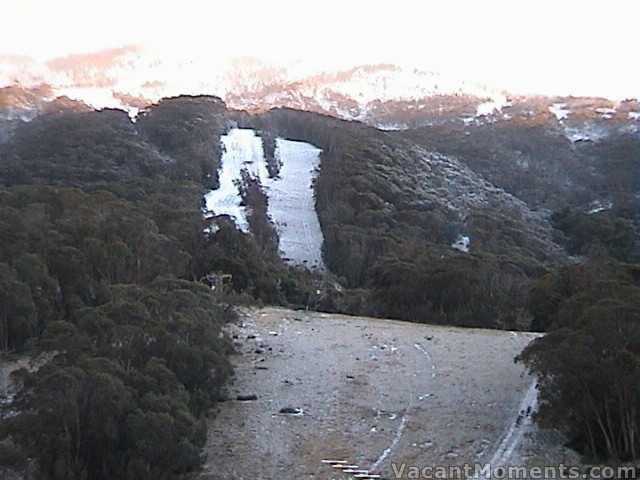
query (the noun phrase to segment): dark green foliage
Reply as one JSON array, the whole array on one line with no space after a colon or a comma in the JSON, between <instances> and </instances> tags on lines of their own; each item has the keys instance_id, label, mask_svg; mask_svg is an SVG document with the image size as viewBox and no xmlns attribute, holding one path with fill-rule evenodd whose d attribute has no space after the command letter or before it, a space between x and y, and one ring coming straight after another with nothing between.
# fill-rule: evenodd
<instances>
[{"instance_id":1,"label":"dark green foliage","mask_svg":"<svg viewBox=\"0 0 640 480\"><path fill-rule=\"evenodd\" d=\"M260 132L265 160L266 160L266 165L270 178L278 178L281 166L281 159L276 156L276 147L277 145L276 138L271 131L266 130Z\"/></svg>"},{"instance_id":2,"label":"dark green foliage","mask_svg":"<svg viewBox=\"0 0 640 480\"><path fill-rule=\"evenodd\" d=\"M605 258L598 258L584 265L569 267L543 278L534 289L531 302L539 325L550 330L546 335L536 340L526 348L520 358L538 377L541 402L539 419L541 423L565 430L575 446L592 457L619 460L636 460L640 451L640 288L637 283L637 267L618 264Z\"/></svg>"},{"instance_id":3,"label":"dark green foliage","mask_svg":"<svg viewBox=\"0 0 640 480\"><path fill-rule=\"evenodd\" d=\"M46 115L22 126L4 148L0 161L0 176L6 184L27 183L0 190L0 347L3 351L24 349L32 344L34 353L42 352L50 361L35 372L20 371L17 380L21 388L11 409L16 412L3 427L3 457L10 459L14 469L25 468L27 456L38 470L38 479L178 479L199 469L207 430L203 417L217 399L231 368L226 358L230 348L221 328L233 316L204 285L193 281L206 266L200 263L207 246L200 207L204 169L215 173L217 145L221 126L219 102L203 101L198 109L210 119L210 124L186 126L175 119L149 113L143 136L123 112L111 111ZM164 131L163 144L156 146L158 129L174 120L177 128ZM202 140L200 146L193 143L194 135ZM18 166L23 174L11 176Z\"/></svg>"},{"instance_id":4,"label":"dark green foliage","mask_svg":"<svg viewBox=\"0 0 640 480\"><path fill-rule=\"evenodd\" d=\"M36 335L37 327L36 310L29 285L19 280L17 273L7 263L0 263L0 351L5 352L11 349L23 347L28 339Z\"/></svg>"},{"instance_id":5,"label":"dark green foliage","mask_svg":"<svg viewBox=\"0 0 640 480\"><path fill-rule=\"evenodd\" d=\"M192 413L189 407L190 392L181 387L175 375L160 358L151 358L137 369L105 357L81 357L71 365L58 358L44 366L35 374L22 374L23 387L14 405L25 413L11 418L5 428L30 454L37 457L42 478L59 479L104 479L111 478L134 479L175 479L198 468L201 460L199 452L205 441L204 426Z\"/></svg>"},{"instance_id":6,"label":"dark green foliage","mask_svg":"<svg viewBox=\"0 0 640 480\"><path fill-rule=\"evenodd\" d=\"M586 202L589 198L588 183L594 181L592 173L584 165L585 160L572 147L571 143L562 133L550 127L548 115L528 118L519 116L509 120L469 127L462 124L447 124L420 128L406 133L411 139L443 153L455 156L492 182L536 208L542 206L552 209L562 205Z\"/></svg>"},{"instance_id":7,"label":"dark green foliage","mask_svg":"<svg viewBox=\"0 0 640 480\"><path fill-rule=\"evenodd\" d=\"M637 135L627 134L609 136L602 141L588 147L588 153L596 159L595 168L602 179L601 183L596 186L597 192L611 199L613 206L613 211L616 216L631 219L639 220L640 206L640 201L637 194L640 190L640 139Z\"/></svg>"},{"instance_id":8,"label":"dark green foliage","mask_svg":"<svg viewBox=\"0 0 640 480\"><path fill-rule=\"evenodd\" d=\"M241 171L242 179L239 188L243 202L247 207L247 219L250 229L252 235L265 256L269 258L272 262L277 262L279 255L278 247L279 243L279 237L274 225L268 215L268 199L264 191L259 178L252 177L245 169Z\"/></svg>"},{"instance_id":9,"label":"dark green foliage","mask_svg":"<svg viewBox=\"0 0 640 480\"><path fill-rule=\"evenodd\" d=\"M0 255L1 330L3 351L23 348L28 340L37 340L37 351L58 353L54 359L34 374L23 373L24 386L13 408L21 412L8 423L4 432L32 458L36 459L44 479L173 478L198 468L205 437L200 419L218 398L220 390L231 370L225 356L230 349L220 329L228 317L208 287L177 277L188 277L192 246L199 244L182 229L198 216L187 215L181 220L162 217L161 227L144 211L165 197L148 195L140 202L129 202L104 191L87 193L69 188L17 187L0 192L3 199L0 215L5 221L2 233L20 238L20 243L4 243ZM198 213L196 196L191 210ZM202 235L195 227L188 230Z\"/></svg>"},{"instance_id":10,"label":"dark green foliage","mask_svg":"<svg viewBox=\"0 0 640 480\"><path fill-rule=\"evenodd\" d=\"M617 216L611 211L606 210L601 212L589 214L567 208L553 215L554 226L566 235L566 247L569 253L576 255L588 253L589 249L597 246L605 249L608 254L621 261L630 260L633 256L636 239L636 232L633 222L629 219Z\"/></svg>"},{"instance_id":11,"label":"dark green foliage","mask_svg":"<svg viewBox=\"0 0 640 480\"><path fill-rule=\"evenodd\" d=\"M241 118L247 126L276 132L281 136L314 144L323 150L320 172L316 182L316 206L324 236L323 252L325 261L332 272L337 274L347 289L344 295L338 295L332 305L347 312L416 321L503 328L529 328L529 316L526 311L526 294L531 280L545 270L541 261L548 261L547 247L522 230L522 223L511 217L511 213L488 208L475 210L465 219L473 239L473 255L462 255L449 248L461 226L453 213L433 202L421 200L424 189L421 165L406 154L412 148L397 136L356 123L341 121L318 115L284 109L277 109L253 119Z\"/></svg>"},{"instance_id":12,"label":"dark green foliage","mask_svg":"<svg viewBox=\"0 0 640 480\"><path fill-rule=\"evenodd\" d=\"M101 181L117 181L137 176L151 177L160 173L173 159L160 155L155 149L140 138L125 112L109 109L98 112L71 112L43 115L28 123L24 123L17 129L11 142L4 147L4 152L0 152L0 182L9 185L32 183L43 183L81 186L89 183Z\"/></svg>"},{"instance_id":13,"label":"dark green foliage","mask_svg":"<svg viewBox=\"0 0 640 480\"><path fill-rule=\"evenodd\" d=\"M203 461L201 450L207 437L204 416L217 399L231 369L226 357L230 348L221 326L234 315L227 305L220 306L221 296L197 281L209 272L232 273L234 291L271 303L317 304L318 276L285 266L277 254L277 235L266 215L266 199L258 183L247 177L243 190L254 235L244 234L222 219L214 219L214 233L203 234L210 222L202 220L202 193L215 182L225 110L221 101L206 96L169 99L143 113L134 125L123 112L111 111L46 115L22 126L0 153L0 179L11 187L0 189L0 347L4 352L31 348L51 360L35 372L20 372L18 382L22 387L11 409L19 413L7 422L2 434L7 458L18 468L25 468L24 458L28 457L42 479L176 479L195 473Z\"/></svg>"},{"instance_id":14,"label":"dark green foliage","mask_svg":"<svg viewBox=\"0 0 640 480\"><path fill-rule=\"evenodd\" d=\"M488 328L515 329L526 328L530 316L522 304L522 298L526 296L530 281L526 271L527 265L519 265L512 259L463 255L445 256L432 251L403 259L387 257L380 262L373 273L372 285L373 291L372 300L374 307L391 312L394 317L409 319L413 321Z\"/></svg>"},{"instance_id":15,"label":"dark green foliage","mask_svg":"<svg viewBox=\"0 0 640 480\"><path fill-rule=\"evenodd\" d=\"M214 189L217 185L217 173L221 151L220 142L216 141L216 132L221 132L224 128L222 117L226 107L219 98L206 96L181 96L173 98L162 99L158 104L140 114L136 126L143 136L159 148L161 152L177 161L171 168L170 176L175 179L201 182Z\"/></svg>"}]
</instances>

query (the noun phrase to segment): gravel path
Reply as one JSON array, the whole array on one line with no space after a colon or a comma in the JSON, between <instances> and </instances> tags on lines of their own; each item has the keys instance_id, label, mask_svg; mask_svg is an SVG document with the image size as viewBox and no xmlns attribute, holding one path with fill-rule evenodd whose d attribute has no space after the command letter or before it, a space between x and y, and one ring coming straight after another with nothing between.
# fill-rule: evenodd
<instances>
[{"instance_id":1,"label":"gravel path","mask_svg":"<svg viewBox=\"0 0 640 480\"><path fill-rule=\"evenodd\" d=\"M460 465L468 462L487 461L517 449L512 428L533 381L513 359L536 334L441 327L393 321L267 308L253 313L232 329L239 343L239 354L232 358L237 368L235 381L229 388L229 401L221 403L217 417L211 422L203 480L226 479L251 480L350 478L322 460L336 460L393 479L391 462L422 466L431 465ZM281 414L280 410L287 407L302 409L299 415ZM256 401L237 401L237 395L257 395Z\"/></svg>"}]
</instances>

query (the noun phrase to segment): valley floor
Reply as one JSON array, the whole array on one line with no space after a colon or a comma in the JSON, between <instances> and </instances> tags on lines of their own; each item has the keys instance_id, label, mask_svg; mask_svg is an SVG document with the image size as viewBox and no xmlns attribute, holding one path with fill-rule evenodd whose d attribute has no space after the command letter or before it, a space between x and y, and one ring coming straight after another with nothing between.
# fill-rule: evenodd
<instances>
[{"instance_id":1,"label":"valley floor","mask_svg":"<svg viewBox=\"0 0 640 480\"><path fill-rule=\"evenodd\" d=\"M203 479L316 479L347 478L322 460L341 460L387 478L395 478L392 463L420 466L451 465L489 461L512 464L528 463L532 444L531 433L534 429L527 415L527 409L535 400L533 381L513 359L536 334L528 333L465 329L338 315L268 308L252 312L232 328L239 351L233 358L236 367L236 379L229 389L229 401L220 404L219 415L211 422L207 450L208 458ZM301 409L301 415L280 413L282 408ZM239 401L238 395L257 395L257 401Z\"/></svg>"}]
</instances>

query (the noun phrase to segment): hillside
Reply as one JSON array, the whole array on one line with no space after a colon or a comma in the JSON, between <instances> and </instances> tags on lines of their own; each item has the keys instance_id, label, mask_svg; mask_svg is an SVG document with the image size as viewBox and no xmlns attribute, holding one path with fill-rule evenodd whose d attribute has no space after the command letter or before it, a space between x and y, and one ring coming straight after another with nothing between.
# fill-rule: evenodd
<instances>
[{"instance_id":1,"label":"hillside","mask_svg":"<svg viewBox=\"0 0 640 480\"><path fill-rule=\"evenodd\" d=\"M1 352L49 352L53 359L39 370L17 373L18 396L2 400L4 423L0 453L11 460L11 469L27 469L36 462L48 478L123 478L127 471L139 479L184 478L201 470L205 445L210 454L204 475L252 469L256 454L270 459L251 476L330 474L329 459L388 474L392 455L409 462L547 461L530 423L537 392L513 358L525 347L521 361L539 376L541 422L563 432L578 450L595 458L633 458L636 432L626 413L603 429L597 418L619 400L621 411L635 415L635 396L626 386L637 385L638 319L638 151L637 132L606 109L583 121L613 126L603 135L574 141L566 135L577 106L549 106L541 99L538 114L521 113L499 120L499 110L468 123L455 121L403 131L385 131L360 122L285 108L250 112L230 109L219 97L196 96L169 97L132 115L117 109L92 110L69 102L49 110L16 91L7 94L25 104L9 114L0 149L0 293L4 310L0 322ZM227 394L258 395L257 401L224 402L234 335L239 350L237 382ZM280 305L299 311L263 310L225 334L239 304ZM262 435L227 449L231 441L259 430ZM285 439L280 449L269 439L272 432ZM205 422L206 413L219 411L218 419ZM584 100L587 109L606 108ZM530 329L548 332L535 339Z\"/></svg>"}]
</instances>

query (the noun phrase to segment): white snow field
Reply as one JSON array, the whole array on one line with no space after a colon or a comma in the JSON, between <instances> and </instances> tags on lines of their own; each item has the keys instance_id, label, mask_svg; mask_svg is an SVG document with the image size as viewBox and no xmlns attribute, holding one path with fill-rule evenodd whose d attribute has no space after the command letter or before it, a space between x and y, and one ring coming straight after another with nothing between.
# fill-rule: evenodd
<instances>
[{"instance_id":1,"label":"white snow field","mask_svg":"<svg viewBox=\"0 0 640 480\"><path fill-rule=\"evenodd\" d=\"M321 252L323 237L315 207L313 183L320 161L321 150L307 143L281 139L277 139L275 156L282 162L278 179L273 179L262 176L269 200L268 212L275 223L280 236L280 248L285 258L297 263L302 263L311 268L324 269Z\"/></svg>"},{"instance_id":2,"label":"white snow field","mask_svg":"<svg viewBox=\"0 0 640 480\"><path fill-rule=\"evenodd\" d=\"M228 215L234 218L238 228L248 233L249 229L246 212L238 188L242 170L246 170L253 176L259 178L268 199L268 213L275 224L280 238L279 248L284 259L292 263L306 266L310 268L324 268L321 253L323 237L315 208L313 183L319 164L321 150L307 143L281 139L277 139L275 155L281 164L279 178L270 178L266 166L261 138L251 129L241 129L235 128L221 138L224 147L219 174L219 188L211 191L205 195L207 210L216 215Z\"/></svg>"},{"instance_id":3,"label":"white snow field","mask_svg":"<svg viewBox=\"0 0 640 480\"><path fill-rule=\"evenodd\" d=\"M566 119L570 113L570 110L566 109L567 105L564 103L555 103L547 108L556 118L559 121Z\"/></svg>"},{"instance_id":4,"label":"white snow field","mask_svg":"<svg viewBox=\"0 0 640 480\"><path fill-rule=\"evenodd\" d=\"M244 129L233 129L228 134L220 137L224 147L219 174L219 188L211 191L205 195L207 210L211 211L216 215L228 215L234 218L236 224L243 232L248 232L249 228L246 216L246 208L241 205L242 201L237 184L241 178L241 171L245 169L253 173L257 173L264 161L261 138L255 135L254 130Z\"/></svg>"}]
</instances>

